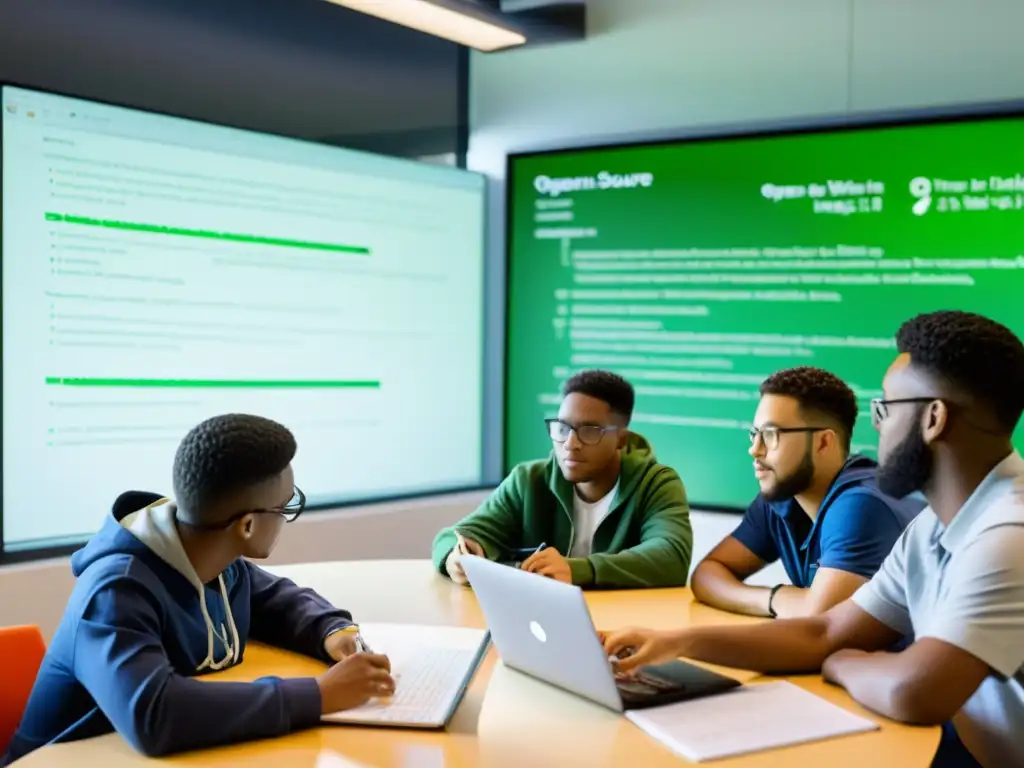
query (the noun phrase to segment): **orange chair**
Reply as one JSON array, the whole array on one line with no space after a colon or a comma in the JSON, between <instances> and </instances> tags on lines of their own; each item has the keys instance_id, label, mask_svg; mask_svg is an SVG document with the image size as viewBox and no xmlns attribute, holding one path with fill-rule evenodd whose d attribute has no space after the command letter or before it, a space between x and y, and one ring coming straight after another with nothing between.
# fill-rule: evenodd
<instances>
[{"instance_id":1,"label":"orange chair","mask_svg":"<svg viewBox=\"0 0 1024 768\"><path fill-rule=\"evenodd\" d=\"M6 751L20 722L46 650L45 642L39 628L35 626L0 627L0 759Z\"/></svg>"}]
</instances>

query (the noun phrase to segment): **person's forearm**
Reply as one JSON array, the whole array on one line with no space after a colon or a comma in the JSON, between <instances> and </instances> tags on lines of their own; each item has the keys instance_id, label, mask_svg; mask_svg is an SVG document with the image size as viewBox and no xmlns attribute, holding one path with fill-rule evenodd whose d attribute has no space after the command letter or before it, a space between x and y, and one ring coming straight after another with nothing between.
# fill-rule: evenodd
<instances>
[{"instance_id":1,"label":"person's forearm","mask_svg":"<svg viewBox=\"0 0 1024 768\"><path fill-rule=\"evenodd\" d=\"M777 590L772 601L772 607L779 619L806 617L818 612L812 609L810 590L791 586L784 586Z\"/></svg>"},{"instance_id":2,"label":"person's forearm","mask_svg":"<svg viewBox=\"0 0 1024 768\"><path fill-rule=\"evenodd\" d=\"M289 579L275 577L249 562L251 585L250 607L251 611L250 638L264 643L307 655L323 661L329 661L324 649L324 640L329 631L353 623L350 611L337 608L313 590L298 586Z\"/></svg>"},{"instance_id":3,"label":"person's forearm","mask_svg":"<svg viewBox=\"0 0 1024 768\"><path fill-rule=\"evenodd\" d=\"M174 674L167 664L144 657L122 665L101 659L85 672L80 678L114 728L139 751L151 757L257 739L282 736L297 730L316 726L321 716L322 700L316 678L265 678L252 683L203 681Z\"/></svg>"},{"instance_id":4,"label":"person's forearm","mask_svg":"<svg viewBox=\"0 0 1024 768\"><path fill-rule=\"evenodd\" d=\"M809 602L810 590L784 585L771 598L771 588L751 586L743 583L722 563L706 560L696 569L691 581L691 585L695 598L718 609L759 617L770 617L769 600L778 618L798 618L812 615Z\"/></svg>"},{"instance_id":5,"label":"person's forearm","mask_svg":"<svg viewBox=\"0 0 1024 768\"><path fill-rule=\"evenodd\" d=\"M724 564L711 560L705 560L696 569L691 580L691 586L694 596L700 601L718 609L754 616L765 617L770 616L768 609L769 589L749 586L740 581Z\"/></svg>"},{"instance_id":6,"label":"person's forearm","mask_svg":"<svg viewBox=\"0 0 1024 768\"><path fill-rule=\"evenodd\" d=\"M431 554L433 563L438 572L445 576L449 576L447 569L447 561L450 554L457 547L457 539L453 530L449 528L442 530L436 535L432 545Z\"/></svg>"},{"instance_id":7,"label":"person's forearm","mask_svg":"<svg viewBox=\"0 0 1024 768\"><path fill-rule=\"evenodd\" d=\"M689 550L680 543L661 538L650 538L633 547L614 554L600 553L592 555L587 559L591 567L593 586L614 589L682 587L686 585L689 569ZM575 575L580 566L573 569Z\"/></svg>"},{"instance_id":8,"label":"person's forearm","mask_svg":"<svg viewBox=\"0 0 1024 768\"><path fill-rule=\"evenodd\" d=\"M898 721L917 724L928 724L939 721L929 716L914 698L905 694L907 687L904 683L904 674L898 654L879 652L831 659L827 663L828 679L846 690L858 703L877 713Z\"/></svg>"},{"instance_id":9,"label":"person's forearm","mask_svg":"<svg viewBox=\"0 0 1024 768\"><path fill-rule=\"evenodd\" d=\"M160 756L264 738L281 736L297 730L314 727L319 721L323 704L315 678L265 678L252 683L205 682L174 676L157 698L146 708L141 697L131 722L142 727L129 726L130 740L137 749L150 756Z\"/></svg>"},{"instance_id":10,"label":"person's forearm","mask_svg":"<svg viewBox=\"0 0 1024 768\"><path fill-rule=\"evenodd\" d=\"M680 630L677 634L679 656L718 665L751 670L772 674L818 672L830 652L828 641L826 620L820 617L760 623L753 626L700 627Z\"/></svg>"}]
</instances>

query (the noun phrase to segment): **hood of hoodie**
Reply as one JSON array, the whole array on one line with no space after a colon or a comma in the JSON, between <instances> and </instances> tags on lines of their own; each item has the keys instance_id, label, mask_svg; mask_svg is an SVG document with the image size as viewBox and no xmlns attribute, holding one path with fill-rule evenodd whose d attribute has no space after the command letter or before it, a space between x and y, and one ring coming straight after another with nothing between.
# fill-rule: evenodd
<instances>
[{"instance_id":1,"label":"hood of hoodie","mask_svg":"<svg viewBox=\"0 0 1024 768\"><path fill-rule=\"evenodd\" d=\"M175 519L176 507L170 499L153 493L130 490L117 498L103 527L88 543L71 557L72 574L78 579L91 566L108 557L126 555L145 558L156 557L186 579L196 591L207 632L207 655L196 671L223 669L239 661L241 647L238 631L231 610L227 587L222 573L217 579L217 586L224 604L226 622L217 628L207 609L207 590L189 559L179 536Z\"/></svg>"},{"instance_id":2,"label":"hood of hoodie","mask_svg":"<svg viewBox=\"0 0 1024 768\"><path fill-rule=\"evenodd\" d=\"M630 431L626 445L621 452L621 462L617 493L612 506L613 510L624 504L636 490L651 466L657 463L653 448L649 441L641 435ZM565 479L558 464L555 452L551 451L548 484L555 496L563 500L567 499L572 500L574 486Z\"/></svg>"}]
</instances>

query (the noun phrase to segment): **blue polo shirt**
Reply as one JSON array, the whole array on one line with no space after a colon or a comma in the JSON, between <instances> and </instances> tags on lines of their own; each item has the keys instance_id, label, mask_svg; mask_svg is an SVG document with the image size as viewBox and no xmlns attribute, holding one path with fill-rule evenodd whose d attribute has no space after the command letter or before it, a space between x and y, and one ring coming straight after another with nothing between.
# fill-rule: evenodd
<instances>
[{"instance_id":1,"label":"blue polo shirt","mask_svg":"<svg viewBox=\"0 0 1024 768\"><path fill-rule=\"evenodd\" d=\"M868 457L855 454L850 457L828 491L813 522L794 499L770 502L759 495L748 508L742 521L731 535L767 564L781 560L793 586L809 588L819 567L831 568L856 574L868 579L874 576L906 527L925 506L924 500L912 496L899 500L881 493L875 482L877 463Z\"/></svg>"}]
</instances>

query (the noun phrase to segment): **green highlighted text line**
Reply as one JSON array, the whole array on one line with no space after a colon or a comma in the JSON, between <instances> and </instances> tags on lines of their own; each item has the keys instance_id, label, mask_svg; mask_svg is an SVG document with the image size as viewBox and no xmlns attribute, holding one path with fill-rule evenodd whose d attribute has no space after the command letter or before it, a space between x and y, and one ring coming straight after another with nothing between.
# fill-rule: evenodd
<instances>
[{"instance_id":1,"label":"green highlighted text line","mask_svg":"<svg viewBox=\"0 0 1024 768\"><path fill-rule=\"evenodd\" d=\"M44 215L47 221L152 234L218 240L247 244L364 255L370 255L370 249L362 246L329 243L237 233L166 226L151 224L92 218L58 213L48 212Z\"/></svg>"},{"instance_id":2,"label":"green highlighted text line","mask_svg":"<svg viewBox=\"0 0 1024 768\"><path fill-rule=\"evenodd\" d=\"M381 385L379 380L323 380L307 379L303 380L249 379L182 379L46 377L46 384L52 386L107 388L169 388L192 389L379 389Z\"/></svg>"}]
</instances>

